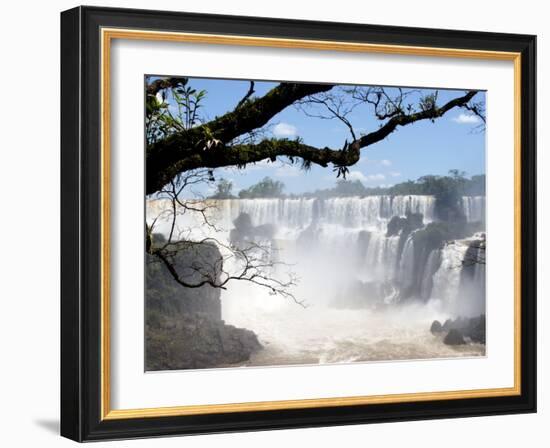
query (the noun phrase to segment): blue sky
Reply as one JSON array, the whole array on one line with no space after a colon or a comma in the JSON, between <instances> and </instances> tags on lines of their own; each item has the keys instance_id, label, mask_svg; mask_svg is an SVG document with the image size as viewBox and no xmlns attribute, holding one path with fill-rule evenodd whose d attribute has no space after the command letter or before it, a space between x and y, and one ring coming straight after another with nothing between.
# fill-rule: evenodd
<instances>
[{"instance_id":1,"label":"blue sky","mask_svg":"<svg viewBox=\"0 0 550 448\"><path fill-rule=\"evenodd\" d=\"M472 175L485 173L485 132L478 130L479 119L463 109L453 109L434 123L423 121L399 128L384 140L363 149L360 162L350 168L349 178L361 180L368 187L391 185L428 174L445 175L451 169L458 169ZM311 170L307 172L299 169L299 164L293 166L279 161L275 163L263 162L242 170L232 168L217 170L215 177L231 180L234 184L234 192L246 188L267 176L281 181L286 185L285 193L300 193L334 186L337 177L331 168L324 168L313 165ZM346 139L350 140L350 132L340 120L326 120L309 116L294 106L290 106L275 116L268 124L267 137L303 138L304 143L319 147L341 148ZM233 109L249 88L249 81L192 78L188 85L207 92L203 105L202 113L206 121ZM367 133L377 129L381 122L374 117L371 104L357 106L349 117L357 133ZM464 94L462 90L439 90L438 105ZM255 96L262 96L278 83L255 81ZM485 92L478 92L475 101L485 101Z\"/></svg>"}]
</instances>

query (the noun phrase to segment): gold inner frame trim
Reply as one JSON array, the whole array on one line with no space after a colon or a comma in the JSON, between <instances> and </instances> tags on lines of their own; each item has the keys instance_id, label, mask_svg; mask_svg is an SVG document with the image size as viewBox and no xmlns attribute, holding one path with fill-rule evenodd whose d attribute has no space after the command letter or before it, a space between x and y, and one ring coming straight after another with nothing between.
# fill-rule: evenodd
<instances>
[{"instance_id":1,"label":"gold inner frame trim","mask_svg":"<svg viewBox=\"0 0 550 448\"><path fill-rule=\"evenodd\" d=\"M314 40L271 38L208 34L149 31L131 29L101 28L101 35L101 247L101 388L101 420L178 416L270 410L300 409L389 403L510 396L521 394L521 228L521 53L448 48L408 46ZM110 50L112 39L121 39L223 45L229 45L369 53L434 57L448 57L491 60L513 61L514 67L514 283L514 387L498 388L360 396L219 404L127 409L111 409L110 326L110 132Z\"/></svg>"}]
</instances>

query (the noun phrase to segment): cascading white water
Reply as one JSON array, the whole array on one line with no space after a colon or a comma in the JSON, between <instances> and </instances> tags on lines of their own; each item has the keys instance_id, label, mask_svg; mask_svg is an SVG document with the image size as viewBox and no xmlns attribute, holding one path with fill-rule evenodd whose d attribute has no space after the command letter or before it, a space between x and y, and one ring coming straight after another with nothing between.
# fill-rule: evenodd
<instances>
[{"instance_id":1,"label":"cascading white water","mask_svg":"<svg viewBox=\"0 0 550 448\"><path fill-rule=\"evenodd\" d=\"M215 223L217 230L205 225L203 214L179 211L176 226L176 234L189 239L212 237L229 245L234 220L244 213L249 215L252 226L273 225L272 247L277 248L277 258L288 263L301 280L292 293L309 306L305 311L286 298L271 295L269 290L246 282L233 282L222 293L222 316L227 323L251 329L257 333L267 349L254 360L256 364L284 363L278 358L294 350L293 362L309 362L309 358L334 362L361 359L384 359L383 351L395 359L454 355L446 348L434 345L425 332L432 320L467 309L460 293L463 261L468 249L466 239L433 250L422 259L425 267L419 270L414 267L419 261L415 248L414 232L403 242L399 235L386 236L388 222L395 216L405 217L409 213L422 213L424 225L436 220L434 196L402 196L374 196L320 199L304 198L207 200L205 214L208 220ZM352 310L331 308L351 295L367 296L374 291L383 298L372 301L386 307L400 300L400 292L413 289L415 283L418 302L406 305L415 311L400 324L393 313L384 318L368 309ZM148 201L147 206L148 223L158 216L154 231L167 235L170 231L170 204L166 201ZM469 222L481 221L484 214L484 197L463 197L462 202L464 214ZM484 285L484 268L475 267L471 284ZM355 344L343 349L343 337L350 345L355 333L362 333L362 349ZM384 348L371 342L384 336L396 343ZM423 342L407 346L404 331ZM383 320L388 325L382 330L379 326ZM483 310L484 302L479 300L479 310ZM475 308L468 304L468 315ZM300 336L305 330L309 337ZM480 354L476 350L469 354Z\"/></svg>"},{"instance_id":2,"label":"cascading white water","mask_svg":"<svg viewBox=\"0 0 550 448\"><path fill-rule=\"evenodd\" d=\"M362 270L361 274L366 275L368 280L391 281L395 279L398 260L398 252L399 236L386 237L384 232L373 232L371 237L367 251L366 264Z\"/></svg>"},{"instance_id":3,"label":"cascading white water","mask_svg":"<svg viewBox=\"0 0 550 448\"><path fill-rule=\"evenodd\" d=\"M424 271L421 283L421 288L420 297L424 300L429 299L431 295L433 288L433 277L435 273L438 269L441 263L441 249L433 249L430 253L428 257L426 265Z\"/></svg>"},{"instance_id":4,"label":"cascading white water","mask_svg":"<svg viewBox=\"0 0 550 448\"><path fill-rule=\"evenodd\" d=\"M302 229L309 226L313 218L313 209L316 199L241 199L223 201L229 204L231 219L235 219L240 213L247 213L251 217L253 225L273 224L278 228L291 229Z\"/></svg>"},{"instance_id":5,"label":"cascading white water","mask_svg":"<svg viewBox=\"0 0 550 448\"><path fill-rule=\"evenodd\" d=\"M480 257L480 246L484 244L485 238L485 233L476 233L470 238L448 242L440 251L441 262L438 269L432 277L433 285L430 297L436 300L443 300L448 310L456 316L474 316L484 313L484 300L480 300L485 294L485 275L484 254ZM470 271L474 271L468 276L464 275Z\"/></svg>"},{"instance_id":6,"label":"cascading white water","mask_svg":"<svg viewBox=\"0 0 550 448\"><path fill-rule=\"evenodd\" d=\"M462 267L462 263L468 248L467 244L453 241L448 243L441 249L440 253L441 260L439 268L433 276L433 285L431 293L431 298L443 299L454 308L455 303L458 295L458 289Z\"/></svg>"},{"instance_id":7,"label":"cascading white water","mask_svg":"<svg viewBox=\"0 0 550 448\"><path fill-rule=\"evenodd\" d=\"M231 210L232 219L244 212L249 214L254 225L258 225L270 223L288 229L304 228L310 225L315 218L318 223L333 224L341 227L385 230L385 225L392 216L405 216L407 212L423 214L425 222L430 222L434 220L435 198L431 196L407 195L409 196L380 196L352 197L321 199L252 199L226 200Z\"/></svg>"},{"instance_id":8,"label":"cascading white water","mask_svg":"<svg viewBox=\"0 0 550 448\"><path fill-rule=\"evenodd\" d=\"M408 213L422 213L425 224L435 220L435 198L430 196L406 195L402 196L377 196L318 199L309 198L204 200L206 219L216 223L216 238L229 243L229 231L233 226L233 221L242 213L249 214L253 226L269 224L274 226L276 240L289 251L292 246L295 257L297 240L308 228L312 231L319 246L314 251L320 256L330 256L342 262L341 255L353 260L353 277L365 281L392 281L407 289L414 283L414 253L413 234L409 235L401 251L399 247L399 235L386 237L387 222L394 216L404 216ZM460 266L455 269L442 269L450 265L458 265L466 250L464 244L458 252L453 245L447 245L440 251L436 251L427 258L428 269L422 270L424 277L421 282L423 296L443 298L450 303L454 301L460 275ZM175 229L176 239L179 234L192 240L212 236L213 228L204 225L204 218L201 214L188 211L179 211ZM155 231L167 235L170 230L170 205L168 201L156 200L147 202L147 214L150 223L154 217L160 217L155 224ZM485 197L462 197L463 212L469 221L480 221L484 215ZM433 275L435 262L440 262L440 271ZM360 236L368 231L368 242L362 241ZM435 293L429 293L432 282Z\"/></svg>"},{"instance_id":9,"label":"cascading white water","mask_svg":"<svg viewBox=\"0 0 550 448\"><path fill-rule=\"evenodd\" d=\"M462 196L462 202L463 212L468 222L477 222L485 220L485 196Z\"/></svg>"},{"instance_id":10,"label":"cascading white water","mask_svg":"<svg viewBox=\"0 0 550 448\"><path fill-rule=\"evenodd\" d=\"M413 287L414 281L414 231L408 237L404 246L399 265L399 274L398 276L400 283L401 288L405 289L409 289Z\"/></svg>"}]
</instances>

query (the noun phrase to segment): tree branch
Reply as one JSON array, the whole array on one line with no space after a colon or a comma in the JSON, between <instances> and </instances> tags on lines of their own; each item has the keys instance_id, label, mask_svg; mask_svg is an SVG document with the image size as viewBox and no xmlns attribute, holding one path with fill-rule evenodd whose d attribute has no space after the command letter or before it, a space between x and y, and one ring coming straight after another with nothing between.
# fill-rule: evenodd
<instances>
[{"instance_id":1,"label":"tree branch","mask_svg":"<svg viewBox=\"0 0 550 448\"><path fill-rule=\"evenodd\" d=\"M254 81L250 81L250 85L249 89L245 95L239 102L235 108L235 110L239 109L242 105L244 105L247 100L255 93L254 86L255 85Z\"/></svg>"},{"instance_id":2,"label":"tree branch","mask_svg":"<svg viewBox=\"0 0 550 448\"><path fill-rule=\"evenodd\" d=\"M342 149L318 148L304 144L298 140L274 139L267 139L255 144L226 145L238 136L263 126L275 115L289 105L306 96L330 90L333 85L301 84L282 83L260 99L243 104L240 108L228 113L205 124L181 133L177 133L147 147L147 194L155 193L179 173L198 168L217 168L227 166L243 167L247 164L267 159L275 160L278 156L295 157L325 167L332 163L340 174L346 174L346 168L358 162L360 155L360 149L371 145L382 140L395 131L397 127L428 119L433 121L455 107L463 107L476 95L477 91L470 91L438 108L435 102L426 104L420 111L407 114L403 113L393 116L378 129L357 139Z\"/></svg>"},{"instance_id":3,"label":"tree branch","mask_svg":"<svg viewBox=\"0 0 550 448\"><path fill-rule=\"evenodd\" d=\"M476 95L477 91L470 91L463 96L458 97L448 102L440 107L434 107L411 114L405 115L397 115L393 117L377 130L363 136L359 140L360 147L365 147L373 144L383 139L393 132L398 126L405 126L412 123L423 120L428 119L434 120L442 116L451 109L455 107L461 107L466 104Z\"/></svg>"},{"instance_id":4,"label":"tree branch","mask_svg":"<svg viewBox=\"0 0 550 448\"><path fill-rule=\"evenodd\" d=\"M166 78L158 79L154 81L146 86L146 90L147 94L151 95L155 95L161 90L169 88L174 88L180 85L184 86L188 83L188 78L169 77L171 78Z\"/></svg>"},{"instance_id":5,"label":"tree branch","mask_svg":"<svg viewBox=\"0 0 550 448\"><path fill-rule=\"evenodd\" d=\"M219 146L213 149L199 152L180 161L175 167L179 171L188 171L199 167L210 168L217 168L228 166L244 167L246 164L258 162L267 159L274 161L279 156L285 156L291 158L300 158L321 166L326 167L331 163L338 166L347 166L355 164L360 158L359 147L357 143L349 145L347 150L334 150L327 147L319 148L304 144L297 140L277 139L267 139L255 144L243 144L231 146Z\"/></svg>"},{"instance_id":6,"label":"tree branch","mask_svg":"<svg viewBox=\"0 0 550 448\"><path fill-rule=\"evenodd\" d=\"M382 140L393 132L399 126L404 126L419 121L429 119L433 120L442 116L450 109L464 105L474 97L477 92L472 90L463 96L454 99L439 107L435 107L411 114L395 116L389 120L377 130L363 136L348 145L343 149L319 148L304 144L298 140L276 139L267 139L255 144L243 144L231 146L220 145L214 146L210 149L201 149L187 152L186 156L175 162L165 173L167 182L177 173L198 168L218 168L226 166L232 166L243 167L247 164L269 159L273 161L279 156L284 156L292 158L300 158L311 163L326 167L331 164L338 168L351 166L358 162L360 157L360 149L371 145ZM147 192L151 192L149 184Z\"/></svg>"},{"instance_id":7,"label":"tree branch","mask_svg":"<svg viewBox=\"0 0 550 448\"><path fill-rule=\"evenodd\" d=\"M175 133L164 139L147 146L147 182L146 190L147 194L157 191L181 170L175 169L174 165L188 157L195 157L197 150L202 150L207 143L214 140L225 144L242 135L264 126L271 118L296 101L309 95L330 90L334 86L329 84L309 84L281 83L262 97L244 104L239 108L200 126L181 132Z\"/></svg>"}]
</instances>

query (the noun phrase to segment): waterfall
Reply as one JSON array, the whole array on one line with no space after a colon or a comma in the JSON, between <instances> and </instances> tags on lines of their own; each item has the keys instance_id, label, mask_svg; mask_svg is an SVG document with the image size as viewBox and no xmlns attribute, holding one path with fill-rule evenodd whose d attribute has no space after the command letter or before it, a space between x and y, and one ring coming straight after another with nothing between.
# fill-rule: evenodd
<instances>
[{"instance_id":1,"label":"waterfall","mask_svg":"<svg viewBox=\"0 0 550 448\"><path fill-rule=\"evenodd\" d=\"M302 229L310 225L313 218L313 206L316 199L305 199L249 199L231 200L223 201L229 203L232 219L236 218L240 213L246 213L250 215L253 225L273 224L274 226L290 229Z\"/></svg>"},{"instance_id":2,"label":"waterfall","mask_svg":"<svg viewBox=\"0 0 550 448\"><path fill-rule=\"evenodd\" d=\"M414 286L415 280L414 273L415 275L414 254L414 232L407 238L401 257L399 265L399 279L401 289L410 290Z\"/></svg>"},{"instance_id":3,"label":"waterfall","mask_svg":"<svg viewBox=\"0 0 550 448\"><path fill-rule=\"evenodd\" d=\"M458 295L458 289L462 267L462 263L468 247L466 244L458 243L453 241L445 244L440 253L441 261L438 269L433 276L433 285L431 293L432 298L443 300L453 307Z\"/></svg>"},{"instance_id":4,"label":"waterfall","mask_svg":"<svg viewBox=\"0 0 550 448\"><path fill-rule=\"evenodd\" d=\"M430 297L443 302L448 310L457 315L475 316L485 312L484 306L485 286L485 255L484 250L485 234L480 232L469 238L449 242L439 251L440 261L439 267L432 277L432 285Z\"/></svg>"},{"instance_id":5,"label":"waterfall","mask_svg":"<svg viewBox=\"0 0 550 448\"><path fill-rule=\"evenodd\" d=\"M462 196L462 206L464 215L468 222L473 222L484 221L485 217L485 196Z\"/></svg>"},{"instance_id":6,"label":"waterfall","mask_svg":"<svg viewBox=\"0 0 550 448\"><path fill-rule=\"evenodd\" d=\"M309 226L315 219L318 223L333 224L349 228L385 230L386 222L394 216L404 216L408 213L422 213L425 222L434 221L435 200L434 196L422 196L418 195L396 196L381 195L383 196L352 197L321 199L238 199L222 201L228 203L233 219L241 213L248 213L254 225L260 225L269 223L288 229L302 229Z\"/></svg>"},{"instance_id":7,"label":"waterfall","mask_svg":"<svg viewBox=\"0 0 550 448\"><path fill-rule=\"evenodd\" d=\"M399 236L387 237L382 233L377 232L372 235L370 240L366 258L366 265L363 270L368 280L391 281L395 279L398 252Z\"/></svg>"},{"instance_id":8,"label":"waterfall","mask_svg":"<svg viewBox=\"0 0 550 448\"><path fill-rule=\"evenodd\" d=\"M426 300L430 298L433 286L433 277L436 272L440 266L441 262L441 252L439 249L435 249L430 252L428 257L421 284L421 293L420 295L422 299Z\"/></svg>"},{"instance_id":9,"label":"waterfall","mask_svg":"<svg viewBox=\"0 0 550 448\"><path fill-rule=\"evenodd\" d=\"M463 216L469 220L442 221L433 196L410 195L398 196L381 195L362 197L181 200L174 215L173 203L166 200L151 200L146 202L146 220L152 231L152 248L195 247L191 244L163 246L163 239L172 234L173 240L198 241L207 239L218 247L221 258L204 261L190 253L189 266L196 271L214 269L215 279L231 278L218 293L218 316L228 325L254 332L263 347L241 365L266 366L361 362L379 360L450 358L485 354L485 345L471 342L458 348L444 344L444 338L429 332L433 321L478 316L485 313L485 233L476 233L464 239L476 229L483 229L485 201L482 197L462 197ZM184 288L173 290L177 299L188 301L190 292ZM460 211L447 215L461 217Z\"/></svg>"},{"instance_id":10,"label":"waterfall","mask_svg":"<svg viewBox=\"0 0 550 448\"><path fill-rule=\"evenodd\" d=\"M190 239L213 237L228 245L235 219L243 214L248 214L252 226L270 226L273 230L271 247L276 248L272 256L292 264L300 260L307 260L307 266L300 268L303 281L315 283L317 296L342 293L342 289L351 283L373 284L376 291L389 291L385 301L410 299L439 300L455 311L459 309L458 303L462 300L460 290L471 287L484 291L484 266L463 267L465 258L472 254L471 241L481 236L449 242L443 246L421 254L415 246L414 231L387 236L387 224L393 216L405 217L410 213L422 213L424 226L435 221L435 200L433 196L410 195L398 196L381 195L377 196L330 198L325 199L311 198L236 199L201 201L204 214L178 209L174 235ZM154 232L168 235L170 231L171 202L164 200L147 201L147 218L150 225L156 217ZM463 212L469 222L484 221L485 197L466 197L462 198ZM205 224L205 220L216 224L216 230Z\"/></svg>"}]
</instances>

